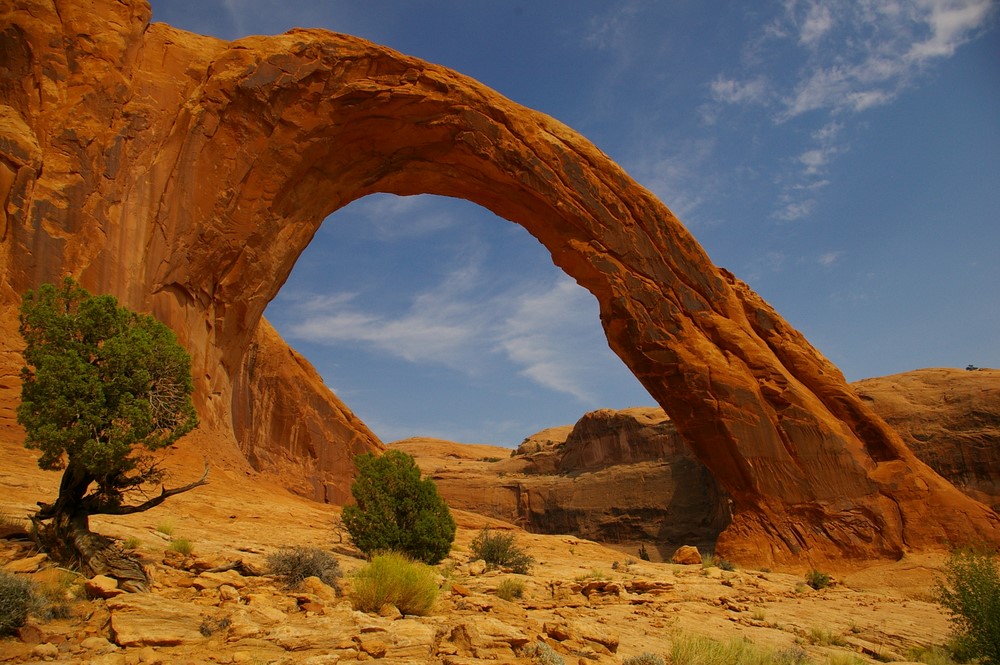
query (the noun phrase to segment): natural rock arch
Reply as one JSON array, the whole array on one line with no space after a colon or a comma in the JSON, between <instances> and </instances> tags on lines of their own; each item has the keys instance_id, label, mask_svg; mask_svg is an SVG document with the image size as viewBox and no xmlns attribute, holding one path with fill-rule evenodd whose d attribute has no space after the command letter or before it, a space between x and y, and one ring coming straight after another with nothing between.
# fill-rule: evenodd
<instances>
[{"instance_id":1,"label":"natural rock arch","mask_svg":"<svg viewBox=\"0 0 1000 665\"><path fill-rule=\"evenodd\" d=\"M5 201L0 264L7 331L18 292L71 271L93 290L112 291L132 306L152 311L176 330L195 356L200 411L206 426L235 437L249 456L267 454L262 442L269 434L306 442L313 456L334 455L345 468L351 452L379 444L332 396L318 392L306 367L290 373L281 358L295 357L260 317L323 219L336 209L369 193L436 194L468 199L522 225L550 250L554 262L597 297L609 344L671 416L696 453L734 499L734 519L717 544L721 554L745 564L851 557L896 557L906 550L972 539L1000 541L998 514L963 495L917 460L893 431L856 397L839 372L743 283L716 267L670 211L584 138L547 116L517 105L469 78L356 38L301 29L276 37L252 37L229 43L150 23L145 1L77 3L17 3L2 16L3 51L10 77L0 87L0 196ZM322 419L336 414L346 443L332 452L319 443L329 432ZM277 411L304 402L314 409L304 426ZM320 492L333 499L343 495L343 483Z\"/></svg>"}]
</instances>

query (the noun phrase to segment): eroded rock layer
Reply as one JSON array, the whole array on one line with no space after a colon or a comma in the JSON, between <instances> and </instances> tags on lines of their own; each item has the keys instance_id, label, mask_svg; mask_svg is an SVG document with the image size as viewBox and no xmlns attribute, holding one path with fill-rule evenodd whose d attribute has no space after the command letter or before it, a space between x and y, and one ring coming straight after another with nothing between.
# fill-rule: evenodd
<instances>
[{"instance_id":1,"label":"eroded rock layer","mask_svg":"<svg viewBox=\"0 0 1000 665\"><path fill-rule=\"evenodd\" d=\"M4 78L0 78L0 298L8 321L21 291L71 272L93 291L112 292L128 306L153 313L175 330L194 356L198 404L203 423L247 447L270 433L296 430L271 418L239 416L250 383L241 378L258 337L262 313L327 214L372 192L448 195L470 200L522 225L549 249L554 262L596 296L610 345L671 417L695 453L734 500L734 519L717 543L720 553L740 562L895 557L908 548L937 547L968 539L1000 541L1000 519L991 509L966 497L912 455L897 434L848 388L841 374L745 284L718 268L666 207L581 136L545 115L524 108L465 76L352 37L312 29L225 42L150 23L150 8L142 0L14 0L0 10ZM313 379L301 376L265 382L278 405ZM11 353L4 353L3 384L16 374ZM375 437L362 430L358 439L378 447ZM16 351L17 340L4 339L4 351ZM304 429L326 433L324 424Z\"/></svg>"},{"instance_id":2,"label":"eroded rock layer","mask_svg":"<svg viewBox=\"0 0 1000 665\"><path fill-rule=\"evenodd\" d=\"M707 469L695 459L662 409L645 407L617 411L604 409L586 414L573 426L553 428L527 438L513 454L509 449L416 438L395 442L388 445L413 455L424 473L433 479L449 506L514 523L530 532L572 535L625 547L634 556L642 544L657 558L667 560L679 545L696 544L711 551L719 534L729 521L729 502Z\"/></svg>"},{"instance_id":3,"label":"eroded rock layer","mask_svg":"<svg viewBox=\"0 0 1000 665\"><path fill-rule=\"evenodd\" d=\"M935 368L864 380L851 384L864 401L870 402L876 412L898 431L917 456L966 494L996 510L1000 510L1000 370L990 369L967 371L956 369Z\"/></svg>"}]
</instances>

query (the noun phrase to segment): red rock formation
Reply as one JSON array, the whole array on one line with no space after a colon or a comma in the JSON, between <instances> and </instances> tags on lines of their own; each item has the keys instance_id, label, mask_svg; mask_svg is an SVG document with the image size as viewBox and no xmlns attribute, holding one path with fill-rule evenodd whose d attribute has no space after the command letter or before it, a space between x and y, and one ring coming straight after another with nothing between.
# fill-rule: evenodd
<instances>
[{"instance_id":1,"label":"red rock formation","mask_svg":"<svg viewBox=\"0 0 1000 665\"><path fill-rule=\"evenodd\" d=\"M194 356L198 404L205 426L235 436L243 372L265 310L324 217L367 193L432 193L468 199L522 225L550 250L554 262L597 297L609 343L671 417L696 454L734 499L737 513L717 546L723 556L742 563L849 557L895 557L907 550L973 538L1000 541L998 514L966 497L915 458L892 430L848 388L841 374L743 283L716 267L668 209L581 136L545 115L523 108L469 78L356 38L300 29L275 37L251 37L228 43L149 23L150 9L142 0L14 0L0 8L0 40L6 76L0 79L0 298L8 321L20 292L70 271L93 291L111 291L132 307L152 312L175 330ZM238 422L282 432L293 429L251 417ZM276 394L295 387L273 385Z\"/></svg>"},{"instance_id":2,"label":"red rock formation","mask_svg":"<svg viewBox=\"0 0 1000 665\"><path fill-rule=\"evenodd\" d=\"M851 385L865 402L870 403L874 410L902 435L903 439L919 458L969 496L1000 511L1000 379L1000 370L982 369L975 371L936 368L919 370L891 376L862 380Z\"/></svg>"},{"instance_id":3,"label":"red rock formation","mask_svg":"<svg viewBox=\"0 0 1000 665\"><path fill-rule=\"evenodd\" d=\"M729 505L709 471L689 452L661 408L635 408L616 411L605 409L586 414L572 427L551 428L526 439L512 457L508 449L415 438L388 444L414 456L424 473L435 480L440 492L451 507L505 520L534 533L567 534L621 546L635 555L640 544L650 548L657 560L666 560L678 545L697 543L711 550L720 531L729 523Z\"/></svg>"}]
</instances>

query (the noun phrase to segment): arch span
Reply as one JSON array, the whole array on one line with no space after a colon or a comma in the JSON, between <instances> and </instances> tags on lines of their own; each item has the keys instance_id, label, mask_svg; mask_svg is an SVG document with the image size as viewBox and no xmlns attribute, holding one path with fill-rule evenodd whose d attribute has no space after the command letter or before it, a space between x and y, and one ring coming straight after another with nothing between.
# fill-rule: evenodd
<instances>
[{"instance_id":1,"label":"arch span","mask_svg":"<svg viewBox=\"0 0 1000 665\"><path fill-rule=\"evenodd\" d=\"M543 114L521 107L469 78L356 38L306 30L227 43L149 24L149 6L134 0L128 3L63 3L49 26L17 3L7 18L10 43L24 43L25 72L35 86L12 92L10 107L35 143L5 159L16 177L0 178L10 210L3 257L9 294L66 270L80 274L89 287L116 292L130 305L150 309L175 328L196 356L200 410L206 422L244 442L275 432L275 416L254 414L246 399L264 370L258 354L285 354L260 317L323 219L338 208L369 193L436 194L467 199L523 226L547 248L556 264L596 296L610 346L672 417L695 452L734 499L734 520L717 544L720 554L744 564L843 558L897 557L908 548L935 547L972 538L1000 541L999 516L963 495L917 460L894 432L856 397L837 370L740 280L714 266L691 235L665 206L580 135ZM289 380L275 380L269 393L274 404L289 403ZM116 36L97 45L76 36L110 32ZM327 400L302 387L301 399ZM23 210L9 201L29 200Z\"/></svg>"}]
</instances>

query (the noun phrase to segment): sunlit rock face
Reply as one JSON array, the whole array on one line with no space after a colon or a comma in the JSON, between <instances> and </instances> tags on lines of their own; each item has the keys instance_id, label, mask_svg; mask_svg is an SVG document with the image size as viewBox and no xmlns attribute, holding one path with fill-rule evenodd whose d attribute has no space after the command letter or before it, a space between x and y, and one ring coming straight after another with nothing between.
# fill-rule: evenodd
<instances>
[{"instance_id":1,"label":"sunlit rock face","mask_svg":"<svg viewBox=\"0 0 1000 665\"><path fill-rule=\"evenodd\" d=\"M868 379L851 384L863 399L896 430L919 458L965 493L996 510L1000 510L1000 383L1000 370L982 369L972 371L937 368L918 370L897 375Z\"/></svg>"},{"instance_id":2,"label":"sunlit rock face","mask_svg":"<svg viewBox=\"0 0 1000 665\"><path fill-rule=\"evenodd\" d=\"M610 345L668 413L693 451L733 499L735 516L718 541L719 553L742 564L899 556L908 548L942 547L948 542L1000 539L998 514L962 494L916 458L897 435L846 384L841 374L746 285L717 267L669 210L580 135L543 114L521 107L467 77L349 36L306 30L226 42L149 23L150 8L141 0L14 0L0 8L3 72L0 82L0 296L4 331L11 331L20 292L72 272L92 291L111 292L132 308L152 312L175 330L194 357L198 407L205 426L246 451L264 444L292 452L309 447L268 436L307 432L316 446L343 446L337 455L316 454L333 466L318 483L304 482L331 500L346 495L348 451L379 448L379 441L352 417L348 442L319 418L347 411L311 374L288 368L265 381L261 353L287 353L284 343L261 344L261 315L326 215L367 193L436 194L465 198L523 226L548 248L555 263L596 296ZM309 392L334 405L299 414L247 410L259 385L272 405L289 404ZM16 398L17 335L3 338L1 389L8 404ZM282 422L287 418L317 418L313 424Z\"/></svg>"}]
</instances>

